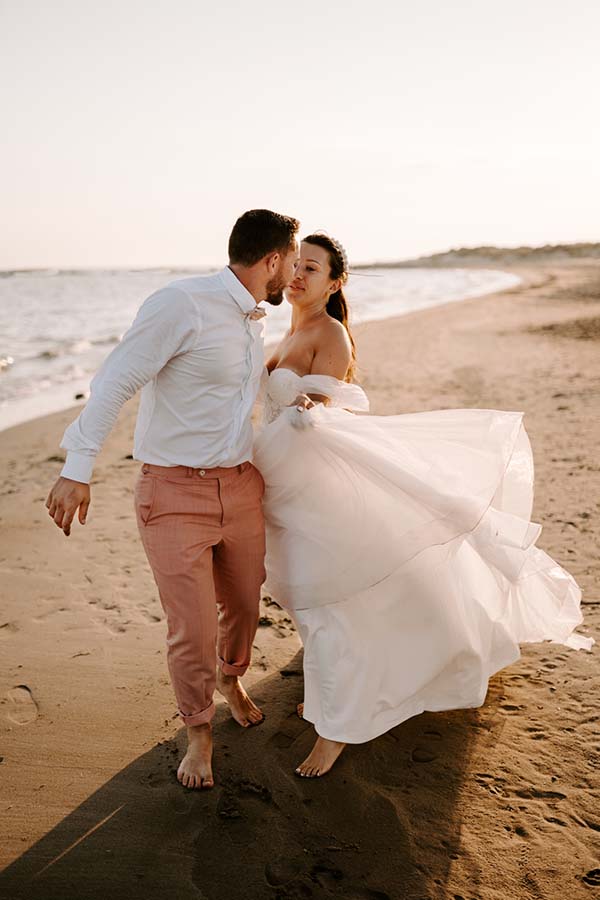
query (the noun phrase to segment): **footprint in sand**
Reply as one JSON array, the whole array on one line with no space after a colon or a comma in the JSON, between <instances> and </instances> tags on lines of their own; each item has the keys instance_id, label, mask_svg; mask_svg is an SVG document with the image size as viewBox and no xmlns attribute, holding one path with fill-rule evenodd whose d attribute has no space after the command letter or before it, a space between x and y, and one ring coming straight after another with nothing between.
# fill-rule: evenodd
<instances>
[{"instance_id":1,"label":"footprint in sand","mask_svg":"<svg viewBox=\"0 0 600 900\"><path fill-rule=\"evenodd\" d=\"M264 871L265 880L270 887L277 888L289 884L301 878L305 874L306 866L306 861L301 858L294 858L284 857L273 859L266 863Z\"/></svg>"},{"instance_id":2,"label":"footprint in sand","mask_svg":"<svg viewBox=\"0 0 600 900\"><path fill-rule=\"evenodd\" d=\"M163 621L164 617L158 614L152 612L143 606L139 606L138 609L140 613L143 617L147 623L152 625Z\"/></svg>"},{"instance_id":3,"label":"footprint in sand","mask_svg":"<svg viewBox=\"0 0 600 900\"><path fill-rule=\"evenodd\" d=\"M425 748L421 747L416 747L411 754L411 759L416 762L428 763L433 761L437 759L437 754Z\"/></svg>"},{"instance_id":4,"label":"footprint in sand","mask_svg":"<svg viewBox=\"0 0 600 900\"><path fill-rule=\"evenodd\" d=\"M175 785L171 784L166 788L166 794L169 804L177 815L188 815L195 807L195 798L200 795L205 793L205 791L184 791L180 784ZM177 771L174 768L173 774Z\"/></svg>"},{"instance_id":5,"label":"footprint in sand","mask_svg":"<svg viewBox=\"0 0 600 900\"><path fill-rule=\"evenodd\" d=\"M438 757L438 753L433 750L432 748L419 744L412 750L411 759L416 762L427 763L435 761ZM429 741L438 742L442 740L442 735L440 732L432 730L423 731L423 738Z\"/></svg>"},{"instance_id":6,"label":"footprint in sand","mask_svg":"<svg viewBox=\"0 0 600 900\"><path fill-rule=\"evenodd\" d=\"M521 789L514 790L515 796L525 799L551 799L562 800L567 799L567 796L563 793L555 791L544 790L532 787Z\"/></svg>"},{"instance_id":7,"label":"footprint in sand","mask_svg":"<svg viewBox=\"0 0 600 900\"><path fill-rule=\"evenodd\" d=\"M319 863L312 867L311 872L311 880L317 883L318 885L329 893L333 892L338 887L336 883L341 881L344 877L343 871L337 867L324 862L325 863Z\"/></svg>"},{"instance_id":8,"label":"footprint in sand","mask_svg":"<svg viewBox=\"0 0 600 900\"><path fill-rule=\"evenodd\" d=\"M344 900L391 900L390 895L382 891L342 883L346 877L344 870L326 860L316 861L312 866L305 857L271 860L265 865L264 879L271 888L279 889L276 897L283 898L315 897L315 885L319 888L318 897L343 896Z\"/></svg>"},{"instance_id":9,"label":"footprint in sand","mask_svg":"<svg viewBox=\"0 0 600 900\"><path fill-rule=\"evenodd\" d=\"M546 735L543 730L537 726L529 726L525 729L528 734L532 740L546 740Z\"/></svg>"},{"instance_id":10,"label":"footprint in sand","mask_svg":"<svg viewBox=\"0 0 600 900\"><path fill-rule=\"evenodd\" d=\"M36 720L39 713L38 706L28 686L24 685L18 685L7 692L6 696L10 705L6 716L17 725L26 725L30 724Z\"/></svg>"},{"instance_id":11,"label":"footprint in sand","mask_svg":"<svg viewBox=\"0 0 600 900\"><path fill-rule=\"evenodd\" d=\"M300 735L306 732L309 726L305 720L299 718L297 711L287 716L279 730L272 735L269 739L269 744L277 748L283 750L289 748L296 740Z\"/></svg>"},{"instance_id":12,"label":"footprint in sand","mask_svg":"<svg viewBox=\"0 0 600 900\"><path fill-rule=\"evenodd\" d=\"M258 801L262 804L269 804L273 803L271 792L267 787L250 779L229 779L223 782L221 795L217 805L217 815L224 819L245 819L250 809L248 801Z\"/></svg>"},{"instance_id":13,"label":"footprint in sand","mask_svg":"<svg viewBox=\"0 0 600 900\"><path fill-rule=\"evenodd\" d=\"M140 776L139 781L141 785L155 789L164 789L170 787L170 774L164 771L164 767L160 767L149 771Z\"/></svg>"}]
</instances>

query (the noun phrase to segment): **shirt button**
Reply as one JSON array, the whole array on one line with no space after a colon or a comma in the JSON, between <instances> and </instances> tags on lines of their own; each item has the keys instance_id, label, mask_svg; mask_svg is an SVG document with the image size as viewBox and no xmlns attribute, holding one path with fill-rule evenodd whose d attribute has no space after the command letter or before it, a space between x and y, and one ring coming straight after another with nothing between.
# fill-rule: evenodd
<instances>
[{"instance_id":1,"label":"shirt button","mask_svg":"<svg viewBox=\"0 0 600 900\"><path fill-rule=\"evenodd\" d=\"M199 472L200 476L202 476L202 478L205 474L205 470L201 469Z\"/></svg>"}]
</instances>

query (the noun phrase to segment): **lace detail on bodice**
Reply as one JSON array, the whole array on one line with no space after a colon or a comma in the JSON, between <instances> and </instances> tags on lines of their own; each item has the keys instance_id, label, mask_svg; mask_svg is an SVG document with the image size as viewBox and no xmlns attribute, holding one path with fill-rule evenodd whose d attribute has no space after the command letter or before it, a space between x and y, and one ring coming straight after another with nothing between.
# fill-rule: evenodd
<instances>
[{"instance_id":1,"label":"lace detail on bodice","mask_svg":"<svg viewBox=\"0 0 600 900\"><path fill-rule=\"evenodd\" d=\"M273 370L268 379L264 409L263 424L270 424L278 417L283 409L291 404L299 392L298 385L299 376L290 370L283 368Z\"/></svg>"},{"instance_id":2,"label":"lace detail on bodice","mask_svg":"<svg viewBox=\"0 0 600 900\"><path fill-rule=\"evenodd\" d=\"M267 425L275 421L282 411L291 404L299 393L313 393L327 396L330 400L330 405L356 411L369 411L369 402L365 393L358 385L342 382L331 376L323 375L312 375L300 376L291 370L282 367L273 370L268 378L265 397L263 425Z\"/></svg>"}]
</instances>

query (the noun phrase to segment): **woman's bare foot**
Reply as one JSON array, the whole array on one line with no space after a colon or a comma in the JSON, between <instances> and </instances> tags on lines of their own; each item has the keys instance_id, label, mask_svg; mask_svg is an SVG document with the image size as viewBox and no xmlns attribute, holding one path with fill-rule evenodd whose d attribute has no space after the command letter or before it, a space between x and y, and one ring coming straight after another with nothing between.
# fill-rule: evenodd
<instances>
[{"instance_id":1,"label":"woman's bare foot","mask_svg":"<svg viewBox=\"0 0 600 900\"><path fill-rule=\"evenodd\" d=\"M211 723L187 727L188 743L188 749L178 768L177 779L184 787L200 789L213 787L214 783L211 764L212 758L212 738Z\"/></svg>"},{"instance_id":2,"label":"woman's bare foot","mask_svg":"<svg viewBox=\"0 0 600 900\"><path fill-rule=\"evenodd\" d=\"M304 716L304 702L300 702L302 703L298 703L296 709L298 717L302 719Z\"/></svg>"},{"instance_id":3,"label":"woman's bare foot","mask_svg":"<svg viewBox=\"0 0 600 900\"><path fill-rule=\"evenodd\" d=\"M217 674L217 689L226 699L230 707L233 718L243 727L248 727L259 724L265 719L262 712L253 702L246 692L237 676L225 675L220 669Z\"/></svg>"},{"instance_id":4,"label":"woman's bare foot","mask_svg":"<svg viewBox=\"0 0 600 900\"><path fill-rule=\"evenodd\" d=\"M296 768L295 773L303 777L318 777L323 775L329 771L347 744L330 740L318 736L315 744L311 752L304 762Z\"/></svg>"}]
</instances>

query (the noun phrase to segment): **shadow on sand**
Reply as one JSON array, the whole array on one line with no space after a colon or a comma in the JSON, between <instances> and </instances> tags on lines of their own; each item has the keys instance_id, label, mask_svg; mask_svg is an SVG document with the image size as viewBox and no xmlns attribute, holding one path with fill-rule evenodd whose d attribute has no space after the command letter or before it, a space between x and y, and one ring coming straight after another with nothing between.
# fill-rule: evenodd
<instances>
[{"instance_id":1,"label":"shadow on sand","mask_svg":"<svg viewBox=\"0 0 600 900\"><path fill-rule=\"evenodd\" d=\"M185 742L183 731L174 740L155 746L105 784L0 875L0 895L7 900L98 900L108 898L132 900L238 900L295 900L339 897L345 900L426 900L443 896L451 865L461 852L459 798L474 744L489 732L495 704L482 709L419 715L369 744L348 748L331 773L323 779L299 779L293 768L307 753L313 741L313 727L295 716L295 705L302 695L301 652L281 673L272 674L254 688L253 694L269 716L261 727L243 731L221 710L215 722L215 790L188 792L176 782L175 769ZM469 861L473 894L479 881L475 863ZM489 692L496 695L502 683L496 675Z\"/></svg>"}]
</instances>

